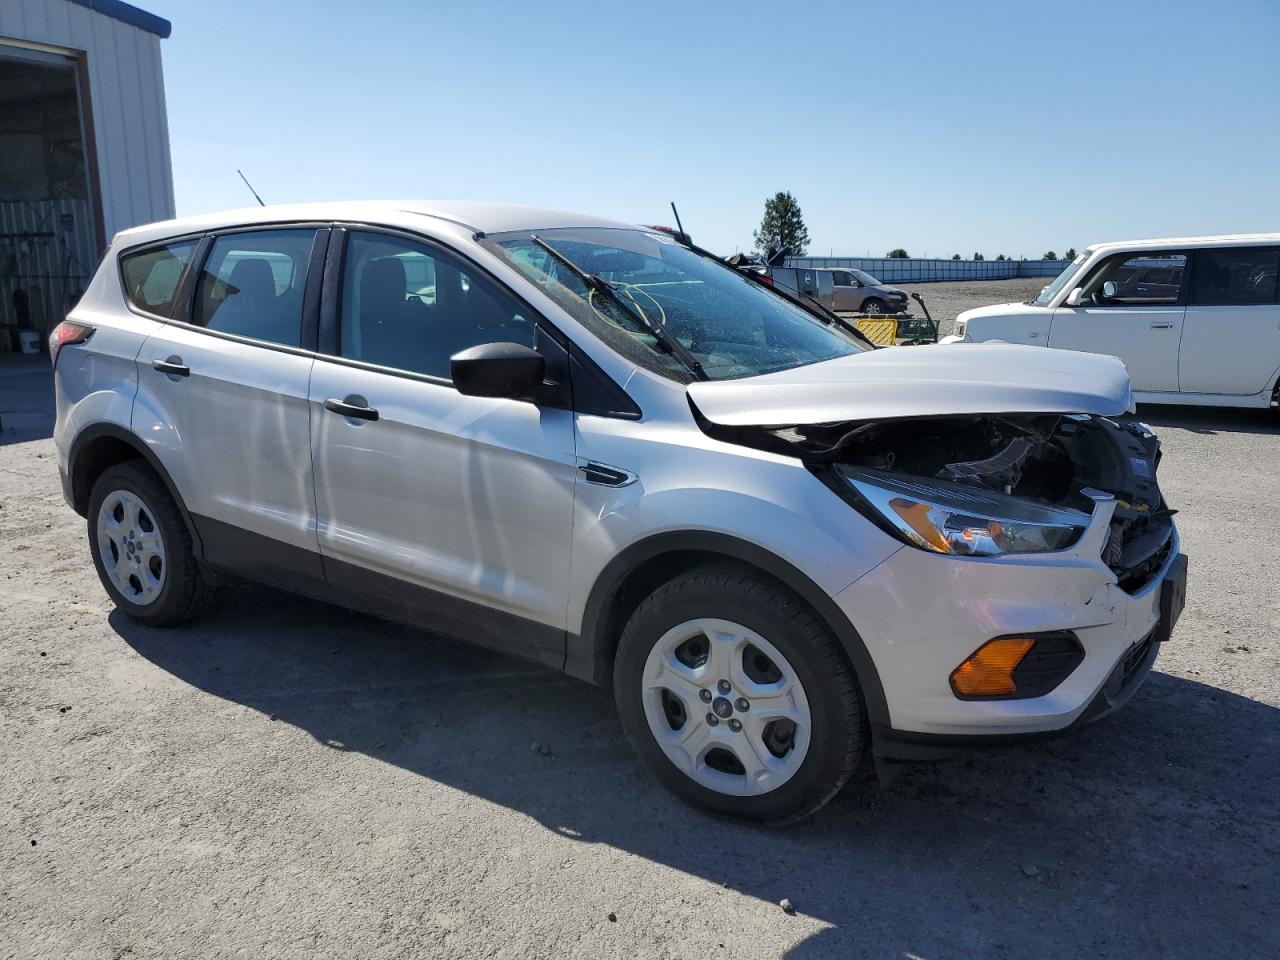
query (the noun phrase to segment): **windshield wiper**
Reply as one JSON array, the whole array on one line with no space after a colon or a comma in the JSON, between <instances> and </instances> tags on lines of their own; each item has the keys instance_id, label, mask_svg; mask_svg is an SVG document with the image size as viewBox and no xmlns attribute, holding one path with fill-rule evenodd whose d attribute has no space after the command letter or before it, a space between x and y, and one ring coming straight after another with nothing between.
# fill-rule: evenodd
<instances>
[{"instance_id":1,"label":"windshield wiper","mask_svg":"<svg viewBox=\"0 0 1280 960\"><path fill-rule=\"evenodd\" d=\"M621 295L609 282L597 275L589 273L536 235L530 235L530 241L541 248L569 269L590 288L606 296L627 313L652 335L663 350L677 358L699 380L710 380L700 363L663 324L653 323L644 312Z\"/></svg>"},{"instance_id":2,"label":"windshield wiper","mask_svg":"<svg viewBox=\"0 0 1280 960\"><path fill-rule=\"evenodd\" d=\"M788 291L797 298L803 298L816 309L809 312L817 314L819 319L828 325L836 325L874 348L878 347L873 341L853 324L833 311L815 298L797 289L781 283L776 278L772 278L772 286Z\"/></svg>"},{"instance_id":3,"label":"windshield wiper","mask_svg":"<svg viewBox=\"0 0 1280 960\"><path fill-rule=\"evenodd\" d=\"M854 325L811 296L782 283L771 277L769 283L765 283L756 272L725 263L723 259L691 242L687 238L679 240L685 248L731 269L766 289L778 293L778 288L790 292L781 294L788 299L796 302L799 306L828 326L835 325L874 349L878 349L877 345L866 335ZM809 303L800 302L800 297Z\"/></svg>"}]
</instances>

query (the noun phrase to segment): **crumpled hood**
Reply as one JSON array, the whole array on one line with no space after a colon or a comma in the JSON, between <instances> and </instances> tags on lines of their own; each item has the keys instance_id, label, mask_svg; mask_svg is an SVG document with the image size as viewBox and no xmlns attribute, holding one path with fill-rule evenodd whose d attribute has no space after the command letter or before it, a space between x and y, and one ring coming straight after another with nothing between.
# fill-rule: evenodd
<instances>
[{"instance_id":1,"label":"crumpled hood","mask_svg":"<svg viewBox=\"0 0 1280 960\"><path fill-rule=\"evenodd\" d=\"M931 416L1014 413L1086 413L1117 417L1133 408L1129 376L1122 362L1114 357L1033 346L1000 344L901 346L865 352L779 372L735 380L693 382L687 387L691 401L706 420L725 426L777 426Z\"/></svg>"}]
</instances>

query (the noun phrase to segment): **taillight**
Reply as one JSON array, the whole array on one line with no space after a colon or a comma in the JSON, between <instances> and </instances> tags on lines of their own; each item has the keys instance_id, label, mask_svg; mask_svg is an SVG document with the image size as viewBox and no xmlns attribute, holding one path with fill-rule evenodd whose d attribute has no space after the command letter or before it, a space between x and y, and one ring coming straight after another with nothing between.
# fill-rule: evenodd
<instances>
[{"instance_id":1,"label":"taillight","mask_svg":"<svg viewBox=\"0 0 1280 960\"><path fill-rule=\"evenodd\" d=\"M758 277L759 281L765 285L772 287L774 284L774 280L769 274L759 274Z\"/></svg>"},{"instance_id":2,"label":"taillight","mask_svg":"<svg viewBox=\"0 0 1280 960\"><path fill-rule=\"evenodd\" d=\"M71 344L79 344L87 341L95 331L94 327L84 324L67 320L62 322L52 331L49 342L51 358L51 364L56 365L58 354L62 347Z\"/></svg>"}]
</instances>

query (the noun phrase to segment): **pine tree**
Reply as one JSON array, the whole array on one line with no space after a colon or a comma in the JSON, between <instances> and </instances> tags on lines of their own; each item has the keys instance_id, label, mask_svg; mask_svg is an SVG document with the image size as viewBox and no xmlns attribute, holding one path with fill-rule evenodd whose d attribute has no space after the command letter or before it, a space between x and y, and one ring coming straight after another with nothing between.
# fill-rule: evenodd
<instances>
[{"instance_id":1,"label":"pine tree","mask_svg":"<svg viewBox=\"0 0 1280 960\"><path fill-rule=\"evenodd\" d=\"M804 256L809 242L809 233L804 223L800 206L790 192L779 192L766 201L764 215L759 229L754 232L755 247L766 253L773 247L787 246L791 256Z\"/></svg>"}]
</instances>

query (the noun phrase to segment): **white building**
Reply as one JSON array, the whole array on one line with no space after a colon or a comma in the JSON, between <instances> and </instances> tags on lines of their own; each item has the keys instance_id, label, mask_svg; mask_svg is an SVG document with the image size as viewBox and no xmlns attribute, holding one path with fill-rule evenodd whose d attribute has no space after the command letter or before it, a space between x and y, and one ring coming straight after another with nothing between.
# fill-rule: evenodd
<instances>
[{"instance_id":1,"label":"white building","mask_svg":"<svg viewBox=\"0 0 1280 960\"><path fill-rule=\"evenodd\" d=\"M118 0L0 0L0 351L16 348L18 329L36 330L43 337L65 314L91 276L108 239L121 229L174 216L174 199L160 45L172 28L169 22Z\"/></svg>"}]
</instances>

